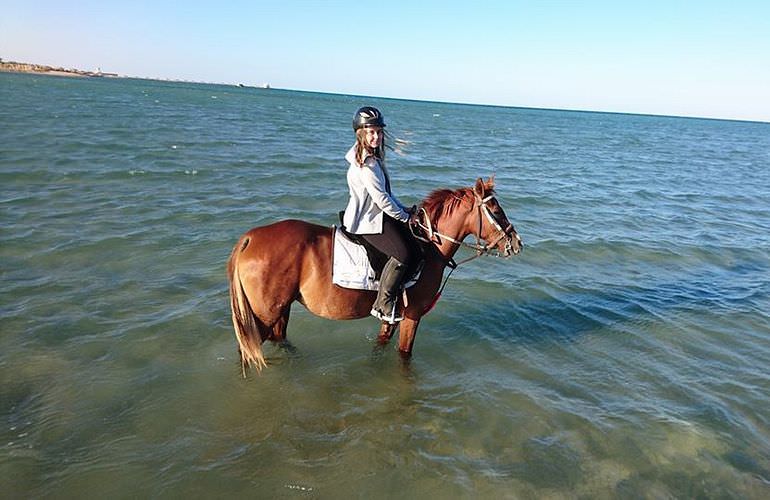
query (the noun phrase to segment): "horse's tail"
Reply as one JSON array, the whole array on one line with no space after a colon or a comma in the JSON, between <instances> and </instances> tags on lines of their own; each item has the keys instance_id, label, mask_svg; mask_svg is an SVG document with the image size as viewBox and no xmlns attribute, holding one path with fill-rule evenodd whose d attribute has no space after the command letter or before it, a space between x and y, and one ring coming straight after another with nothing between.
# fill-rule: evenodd
<instances>
[{"instance_id":1,"label":"horse's tail","mask_svg":"<svg viewBox=\"0 0 770 500\"><path fill-rule=\"evenodd\" d=\"M228 261L228 271L230 299L232 314L232 321L239 347L241 358L242 373L245 379L247 368L252 365L260 371L267 366L262 350L262 337L256 316L248 301L238 273L238 256L248 245L251 240L247 237L239 241L234 248Z\"/></svg>"}]
</instances>

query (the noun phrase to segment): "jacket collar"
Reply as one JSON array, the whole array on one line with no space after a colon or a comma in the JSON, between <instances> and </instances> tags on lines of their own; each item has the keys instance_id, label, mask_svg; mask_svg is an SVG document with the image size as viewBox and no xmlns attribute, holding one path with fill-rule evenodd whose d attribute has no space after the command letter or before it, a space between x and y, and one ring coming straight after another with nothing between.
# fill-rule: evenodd
<instances>
[{"instance_id":1,"label":"jacket collar","mask_svg":"<svg viewBox=\"0 0 770 500\"><path fill-rule=\"evenodd\" d=\"M354 144L345 155L345 159L351 164L355 165L359 165L358 164L355 157L355 144Z\"/></svg>"}]
</instances>

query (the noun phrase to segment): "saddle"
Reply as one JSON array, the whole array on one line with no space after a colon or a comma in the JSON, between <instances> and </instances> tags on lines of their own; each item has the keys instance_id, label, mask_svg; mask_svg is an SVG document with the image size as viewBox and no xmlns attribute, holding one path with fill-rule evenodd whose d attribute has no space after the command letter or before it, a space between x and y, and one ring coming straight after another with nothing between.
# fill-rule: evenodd
<instances>
[{"instance_id":1,"label":"saddle","mask_svg":"<svg viewBox=\"0 0 770 500\"><path fill-rule=\"evenodd\" d=\"M373 275L368 277L368 281L379 281L382 270L389 257L359 235L348 232L343 221L344 211L339 212L340 225L335 228L346 239L364 249ZM417 260L410 268L407 273L408 276L405 282L407 287L412 285L419 277L424 261L424 255L422 255L422 245L417 245L421 252L421 254ZM338 250L336 247L337 241L337 236L335 236L334 261L334 271L336 274L339 261L343 259L337 254ZM347 286L340 283L336 283L343 286ZM367 287L366 289L372 289Z\"/></svg>"},{"instance_id":2,"label":"saddle","mask_svg":"<svg viewBox=\"0 0 770 500\"><path fill-rule=\"evenodd\" d=\"M344 210L338 213L340 224L337 228L344 236L354 243L361 246L365 249L371 267L374 271L376 280L379 280L383 268L389 257L380 251L359 235L354 234L347 231L344 225L343 219L344 217Z\"/></svg>"}]
</instances>

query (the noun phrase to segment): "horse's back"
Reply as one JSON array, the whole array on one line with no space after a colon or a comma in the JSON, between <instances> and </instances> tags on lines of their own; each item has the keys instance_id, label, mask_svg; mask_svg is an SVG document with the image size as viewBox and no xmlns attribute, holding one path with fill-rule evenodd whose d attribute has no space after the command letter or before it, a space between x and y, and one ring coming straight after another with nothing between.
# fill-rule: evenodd
<instances>
[{"instance_id":1,"label":"horse's back","mask_svg":"<svg viewBox=\"0 0 770 500\"><path fill-rule=\"evenodd\" d=\"M239 260L246 258L253 262L268 265L279 265L283 268L299 266L318 265L322 260L330 259L332 231L330 227L326 227L300 220L289 219L276 222L268 225L255 227L245 233L236 245Z\"/></svg>"},{"instance_id":2,"label":"horse's back","mask_svg":"<svg viewBox=\"0 0 770 500\"><path fill-rule=\"evenodd\" d=\"M279 244L282 242L290 242L294 244L298 241L319 239L330 234L330 228L298 219L287 219L266 225L254 227L245 233L243 237L248 237L252 239L263 240L275 244Z\"/></svg>"}]
</instances>

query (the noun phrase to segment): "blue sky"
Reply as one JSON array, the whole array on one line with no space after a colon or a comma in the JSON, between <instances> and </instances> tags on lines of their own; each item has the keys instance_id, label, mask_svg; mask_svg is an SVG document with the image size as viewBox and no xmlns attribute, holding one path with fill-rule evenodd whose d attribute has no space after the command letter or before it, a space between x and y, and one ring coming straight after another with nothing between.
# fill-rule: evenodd
<instances>
[{"instance_id":1,"label":"blue sky","mask_svg":"<svg viewBox=\"0 0 770 500\"><path fill-rule=\"evenodd\" d=\"M0 15L0 58L83 69L97 69L132 76L228 83L260 84L269 82L273 87L402 98L514 106L694 116L770 121L770 2L743 0L729 2L695 1L481 1L477 2L427 1L250 1L234 0L171 2L163 0L39 1L4 0Z\"/></svg>"}]
</instances>

